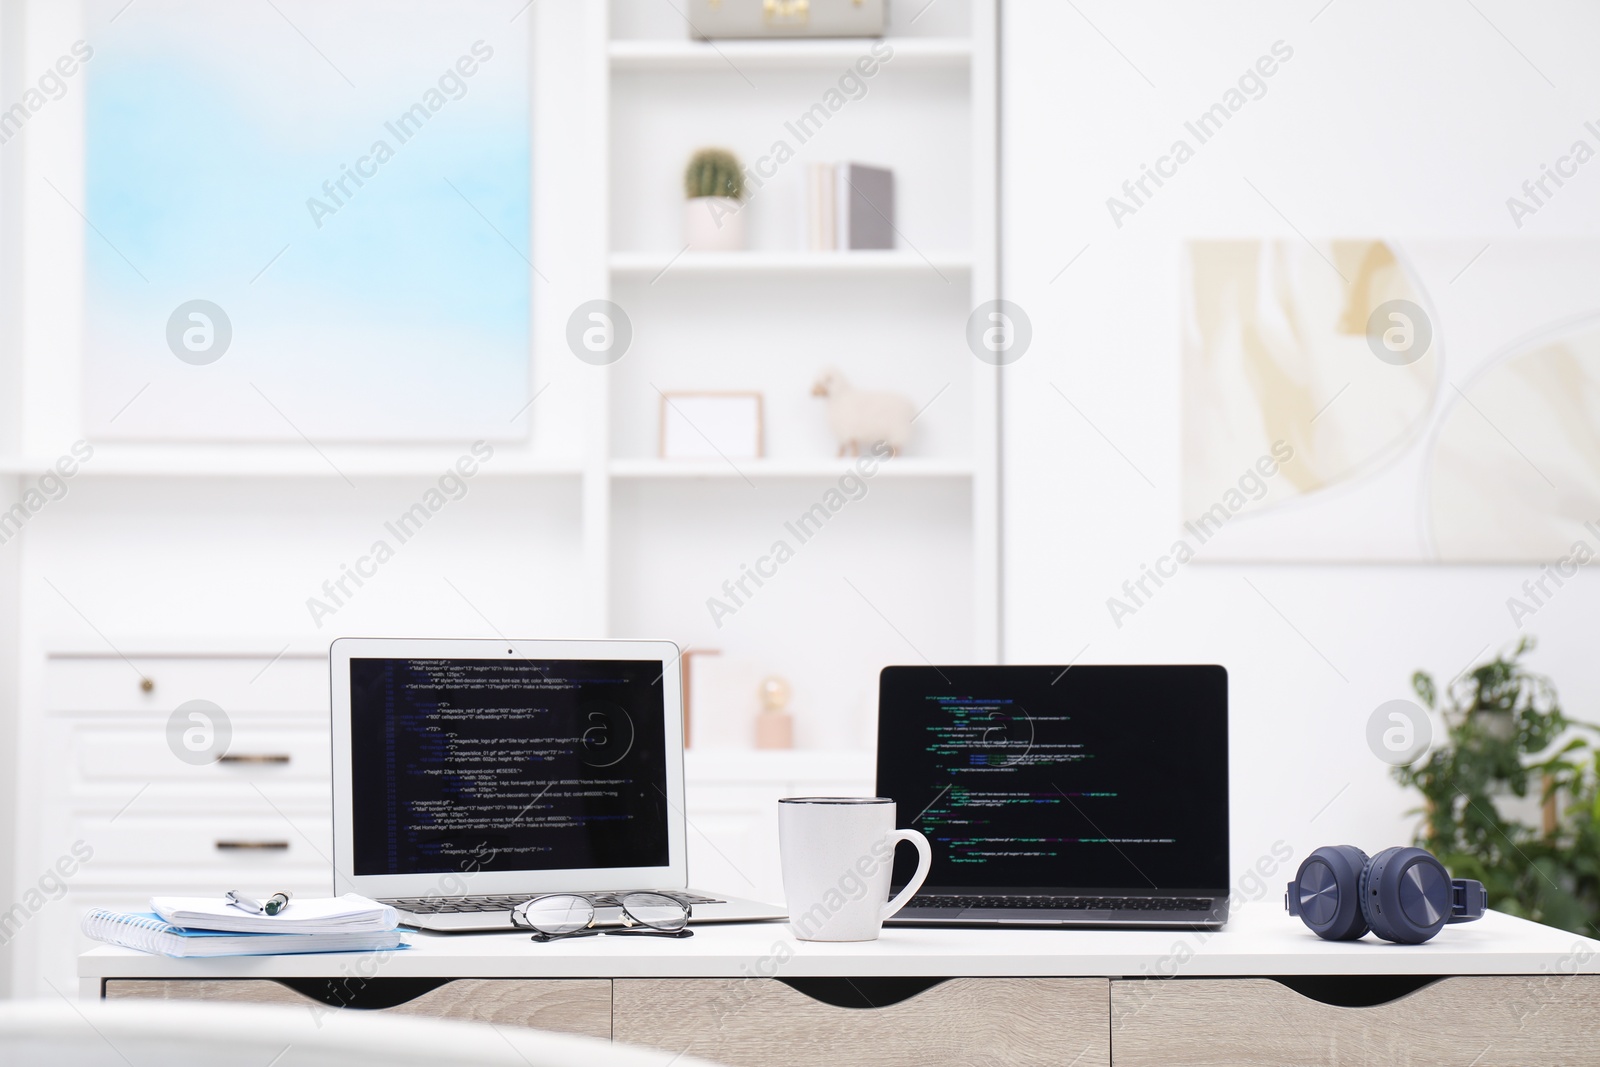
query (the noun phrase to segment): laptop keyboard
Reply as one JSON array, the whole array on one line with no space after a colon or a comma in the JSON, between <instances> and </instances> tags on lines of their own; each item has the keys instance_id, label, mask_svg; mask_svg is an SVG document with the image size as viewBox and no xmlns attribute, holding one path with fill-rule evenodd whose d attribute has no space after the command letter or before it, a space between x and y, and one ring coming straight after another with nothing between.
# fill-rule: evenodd
<instances>
[{"instance_id":1,"label":"laptop keyboard","mask_svg":"<svg viewBox=\"0 0 1600 1067\"><path fill-rule=\"evenodd\" d=\"M444 914L509 912L512 908L533 898L531 894L513 894L509 895L479 895L460 897L444 897L390 898L378 901L410 914ZM668 891L653 890L694 905L725 903L723 900L681 890ZM620 894L612 892L578 894L592 898L597 907L618 907Z\"/></svg>"},{"instance_id":2,"label":"laptop keyboard","mask_svg":"<svg viewBox=\"0 0 1600 1067\"><path fill-rule=\"evenodd\" d=\"M906 907L956 909L996 908L1137 912L1148 911L1208 912L1213 906L1212 898L1150 897L1113 897L1026 895L983 896L971 895L919 894L910 900Z\"/></svg>"}]
</instances>

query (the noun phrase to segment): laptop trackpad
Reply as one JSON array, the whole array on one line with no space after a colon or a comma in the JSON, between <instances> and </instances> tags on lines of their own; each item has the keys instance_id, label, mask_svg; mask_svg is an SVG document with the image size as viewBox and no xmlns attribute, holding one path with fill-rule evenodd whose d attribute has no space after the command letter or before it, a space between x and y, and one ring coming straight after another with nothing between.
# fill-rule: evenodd
<instances>
[{"instance_id":1,"label":"laptop trackpad","mask_svg":"<svg viewBox=\"0 0 1600 1067\"><path fill-rule=\"evenodd\" d=\"M971 908L960 911L959 920L1025 924L1061 923L1066 922L1111 922L1115 914L1109 910L995 908Z\"/></svg>"}]
</instances>

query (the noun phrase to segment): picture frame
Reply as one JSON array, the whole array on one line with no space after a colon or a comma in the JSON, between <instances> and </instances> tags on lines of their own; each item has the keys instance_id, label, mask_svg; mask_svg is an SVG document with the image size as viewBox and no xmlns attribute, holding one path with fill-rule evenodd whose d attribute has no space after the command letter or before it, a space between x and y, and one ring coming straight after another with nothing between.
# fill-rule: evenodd
<instances>
[{"instance_id":1,"label":"picture frame","mask_svg":"<svg viewBox=\"0 0 1600 1067\"><path fill-rule=\"evenodd\" d=\"M745 460L762 458L764 454L764 406L762 393L750 391L682 391L661 393L659 427L659 457L670 460Z\"/></svg>"}]
</instances>

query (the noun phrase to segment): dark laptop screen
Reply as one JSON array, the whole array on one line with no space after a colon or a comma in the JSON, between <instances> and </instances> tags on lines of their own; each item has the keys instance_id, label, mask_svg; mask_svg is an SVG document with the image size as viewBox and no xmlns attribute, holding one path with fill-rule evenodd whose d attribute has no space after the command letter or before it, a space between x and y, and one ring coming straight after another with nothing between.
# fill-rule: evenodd
<instances>
[{"instance_id":1,"label":"dark laptop screen","mask_svg":"<svg viewBox=\"0 0 1600 1067\"><path fill-rule=\"evenodd\" d=\"M876 791L897 802L898 826L920 829L932 843L933 863L926 885L937 888L1087 890L1134 893L1175 890L1226 892L1228 881L1227 673L1221 666L887 667L881 677ZM894 885L903 885L916 868L909 849L897 849Z\"/></svg>"},{"instance_id":2,"label":"dark laptop screen","mask_svg":"<svg viewBox=\"0 0 1600 1067\"><path fill-rule=\"evenodd\" d=\"M669 832L661 661L598 660L433 660L360 658L350 662L353 874L376 875L667 866Z\"/></svg>"}]
</instances>

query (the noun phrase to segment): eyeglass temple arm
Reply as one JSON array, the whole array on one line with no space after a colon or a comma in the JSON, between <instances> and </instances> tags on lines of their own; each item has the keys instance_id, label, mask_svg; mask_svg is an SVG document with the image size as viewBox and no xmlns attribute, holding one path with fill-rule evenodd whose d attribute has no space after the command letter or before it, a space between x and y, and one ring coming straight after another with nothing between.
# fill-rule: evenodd
<instances>
[{"instance_id":1,"label":"eyeglass temple arm","mask_svg":"<svg viewBox=\"0 0 1600 1067\"><path fill-rule=\"evenodd\" d=\"M595 932L603 934L620 936L629 935L666 937L671 938L685 938L693 935L693 930L686 927L675 930L661 930L641 925L629 928L600 930Z\"/></svg>"}]
</instances>

